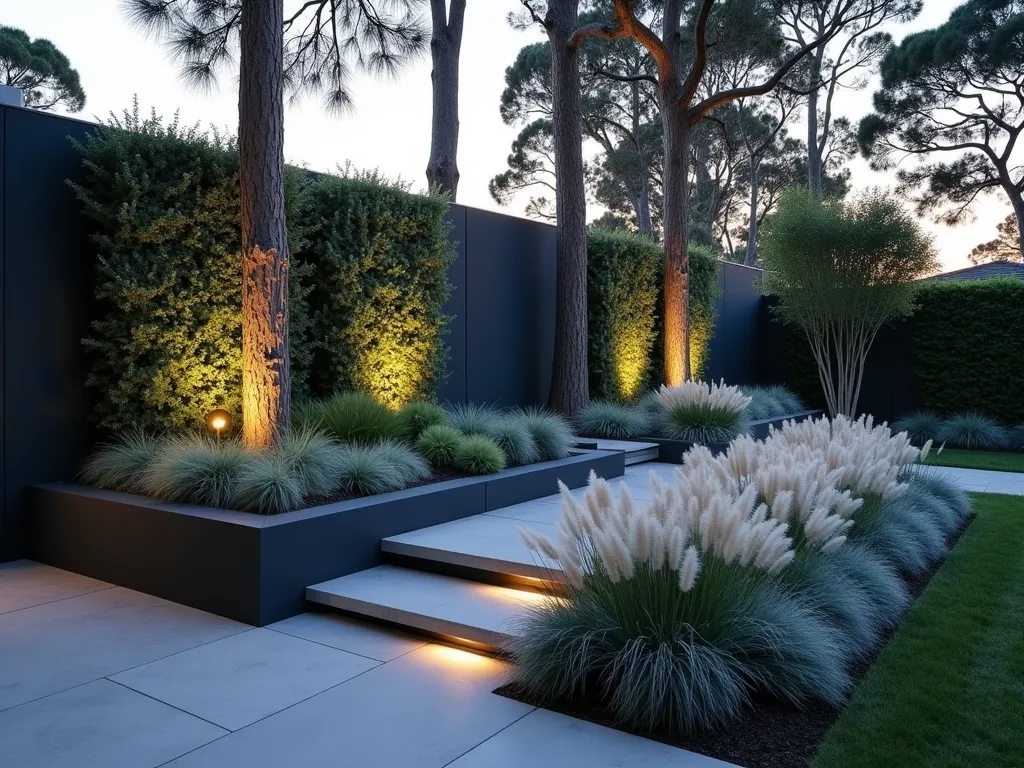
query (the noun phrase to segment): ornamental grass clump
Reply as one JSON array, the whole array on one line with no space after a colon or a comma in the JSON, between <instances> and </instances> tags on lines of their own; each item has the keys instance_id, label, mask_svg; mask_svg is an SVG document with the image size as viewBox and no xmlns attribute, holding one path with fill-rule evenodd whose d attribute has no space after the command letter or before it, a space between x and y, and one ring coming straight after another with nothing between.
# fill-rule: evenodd
<instances>
[{"instance_id":1,"label":"ornamental grass clump","mask_svg":"<svg viewBox=\"0 0 1024 768\"><path fill-rule=\"evenodd\" d=\"M349 444L341 446L339 461L337 484L338 489L352 495L359 496L372 495L396 490L404 488L407 474L386 448L382 450L379 446Z\"/></svg>"},{"instance_id":2,"label":"ornamental grass clump","mask_svg":"<svg viewBox=\"0 0 1024 768\"><path fill-rule=\"evenodd\" d=\"M458 471L471 475L484 475L499 472L506 467L506 457L496 442L490 438L483 435L464 435L456 447L453 464Z\"/></svg>"},{"instance_id":3,"label":"ornamental grass clump","mask_svg":"<svg viewBox=\"0 0 1024 768\"><path fill-rule=\"evenodd\" d=\"M252 457L238 474L234 497L231 506L234 508L265 515L284 513L301 507L304 493L299 476L295 472L294 464L283 454L278 452L270 452Z\"/></svg>"},{"instance_id":4,"label":"ornamental grass clump","mask_svg":"<svg viewBox=\"0 0 1024 768\"><path fill-rule=\"evenodd\" d=\"M521 632L508 648L517 665L516 680L532 697L545 701L598 695L620 723L643 730L666 728L682 734L723 725L736 717L755 692L771 694L799 705L816 698L838 704L851 684L843 666L838 635L815 608L779 583L777 577L796 557L785 524L771 519L752 486L732 495L713 482L687 482L680 474L674 484L651 482L652 502L636 505L624 483L617 498L605 481L592 477L581 504L562 486L562 513L554 542L538 532L522 530L524 540L566 583L564 594L533 606L525 615Z\"/></svg>"},{"instance_id":5,"label":"ornamental grass clump","mask_svg":"<svg viewBox=\"0 0 1024 768\"><path fill-rule=\"evenodd\" d=\"M276 451L284 462L290 474L294 476L303 494L329 494L337 488L340 465L340 446L323 433L306 426L290 431L283 436L276 447Z\"/></svg>"},{"instance_id":6,"label":"ornamental grass clump","mask_svg":"<svg viewBox=\"0 0 1024 768\"><path fill-rule=\"evenodd\" d=\"M746 426L746 410L752 400L736 387L726 385L722 382L710 384L692 380L675 387L663 386L658 393L658 400L664 411L661 428L665 437L699 444L727 443L742 433Z\"/></svg>"},{"instance_id":7,"label":"ornamental grass clump","mask_svg":"<svg viewBox=\"0 0 1024 768\"><path fill-rule=\"evenodd\" d=\"M786 414L785 409L774 393L764 387L756 386L746 386L740 388L744 395L750 398L750 402L746 410L748 420L755 421L773 418Z\"/></svg>"},{"instance_id":8,"label":"ornamental grass clump","mask_svg":"<svg viewBox=\"0 0 1024 768\"><path fill-rule=\"evenodd\" d=\"M447 469L453 465L457 450L465 436L452 426L445 424L439 424L428 428L422 433L416 442L416 449L429 463L434 469Z\"/></svg>"},{"instance_id":9,"label":"ornamental grass clump","mask_svg":"<svg viewBox=\"0 0 1024 768\"><path fill-rule=\"evenodd\" d=\"M787 415L799 413L806 410L806 406L800 397L791 390L784 386L776 384L765 387L765 391L778 402L782 410L780 415Z\"/></svg>"},{"instance_id":10,"label":"ornamental grass clump","mask_svg":"<svg viewBox=\"0 0 1024 768\"><path fill-rule=\"evenodd\" d=\"M906 432L913 445L922 446L928 441L935 441L938 437L941 426L942 420L938 414L931 410L921 409L904 414L901 418L893 423L892 428L895 432Z\"/></svg>"},{"instance_id":11,"label":"ornamental grass clump","mask_svg":"<svg viewBox=\"0 0 1024 768\"><path fill-rule=\"evenodd\" d=\"M499 418L488 429L486 436L492 439L501 450L509 466L517 466L535 463L540 459L540 451L527 425L513 415L507 415Z\"/></svg>"},{"instance_id":12,"label":"ornamental grass clump","mask_svg":"<svg viewBox=\"0 0 1024 768\"><path fill-rule=\"evenodd\" d=\"M1007 430L991 418L975 411L965 411L954 415L944 420L938 430L937 441L950 447L974 450L997 451L1003 449L1007 442Z\"/></svg>"},{"instance_id":13,"label":"ornamental grass clump","mask_svg":"<svg viewBox=\"0 0 1024 768\"><path fill-rule=\"evenodd\" d=\"M238 441L230 440L215 442L211 438L196 436L181 436L164 439L150 466L145 482L145 495L170 501L226 508L231 508L235 502L239 476L246 465L253 460L253 455L246 451Z\"/></svg>"},{"instance_id":14,"label":"ornamental grass clump","mask_svg":"<svg viewBox=\"0 0 1024 768\"><path fill-rule=\"evenodd\" d=\"M143 494L148 492L147 474L160 448L160 441L152 436L142 431L131 431L122 435L110 443L102 445L88 458L80 474L82 481L93 486L130 493Z\"/></svg>"},{"instance_id":15,"label":"ornamental grass clump","mask_svg":"<svg viewBox=\"0 0 1024 768\"><path fill-rule=\"evenodd\" d=\"M556 414L541 408L531 407L524 410L514 412L510 417L516 419L525 426L533 438L539 453L539 461L552 461L567 458L574 443L574 438L571 427L565 419Z\"/></svg>"},{"instance_id":16,"label":"ornamental grass clump","mask_svg":"<svg viewBox=\"0 0 1024 768\"><path fill-rule=\"evenodd\" d=\"M397 415L365 393L359 392L340 392L324 400L308 401L297 406L294 413L295 427L307 427L323 431L333 438L343 443L373 444L386 439L396 439L400 437L401 423Z\"/></svg>"},{"instance_id":17,"label":"ornamental grass clump","mask_svg":"<svg viewBox=\"0 0 1024 768\"><path fill-rule=\"evenodd\" d=\"M574 418L577 431L581 436L612 439L628 439L645 435L651 430L649 416L642 408L608 401L592 401L577 412Z\"/></svg>"},{"instance_id":18,"label":"ornamental grass clump","mask_svg":"<svg viewBox=\"0 0 1024 768\"><path fill-rule=\"evenodd\" d=\"M405 406L398 414L398 421L399 425L398 432L400 438L413 444L428 427L447 423L448 414L442 407L434 403L423 401L414 401Z\"/></svg>"},{"instance_id":19,"label":"ornamental grass clump","mask_svg":"<svg viewBox=\"0 0 1024 768\"><path fill-rule=\"evenodd\" d=\"M451 405L448 409L448 422L465 435L487 435L502 417L500 411L490 405L471 403Z\"/></svg>"},{"instance_id":20,"label":"ornamental grass clump","mask_svg":"<svg viewBox=\"0 0 1024 768\"><path fill-rule=\"evenodd\" d=\"M397 484L396 488L403 488L426 479L432 475L427 461L408 446L398 442L387 440L373 446L370 450L378 456L385 463L389 465L393 473Z\"/></svg>"}]
</instances>

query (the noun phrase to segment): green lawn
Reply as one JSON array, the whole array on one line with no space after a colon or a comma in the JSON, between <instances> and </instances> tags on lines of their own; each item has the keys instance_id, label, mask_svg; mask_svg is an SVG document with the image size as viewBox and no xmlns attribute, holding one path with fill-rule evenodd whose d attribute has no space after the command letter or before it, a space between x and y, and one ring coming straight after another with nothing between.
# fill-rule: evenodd
<instances>
[{"instance_id":1,"label":"green lawn","mask_svg":"<svg viewBox=\"0 0 1024 768\"><path fill-rule=\"evenodd\" d=\"M1009 768L1024 765L1024 745L1020 739L1024 725L1024 497L972 493L977 516L860 685L836 726L830 731L813 764L819 768L876 768L887 766L902 768Z\"/></svg>"},{"instance_id":2,"label":"green lawn","mask_svg":"<svg viewBox=\"0 0 1024 768\"><path fill-rule=\"evenodd\" d=\"M931 465L958 467L989 470L1024 472L1024 453L1004 452L993 452L946 448L938 455L932 451L925 463Z\"/></svg>"}]
</instances>

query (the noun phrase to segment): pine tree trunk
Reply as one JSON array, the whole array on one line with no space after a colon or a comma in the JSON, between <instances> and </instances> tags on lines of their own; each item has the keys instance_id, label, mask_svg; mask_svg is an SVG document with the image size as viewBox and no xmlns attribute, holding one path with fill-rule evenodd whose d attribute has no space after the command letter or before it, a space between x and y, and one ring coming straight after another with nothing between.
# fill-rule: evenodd
<instances>
[{"instance_id":1,"label":"pine tree trunk","mask_svg":"<svg viewBox=\"0 0 1024 768\"><path fill-rule=\"evenodd\" d=\"M549 0L545 24L549 39L552 61L554 162L556 175L557 265L555 340L549 405L560 412L572 414L588 403L587 257L585 220L586 212L582 142L582 119L578 51L568 43L577 25L579 0Z\"/></svg>"},{"instance_id":2,"label":"pine tree trunk","mask_svg":"<svg viewBox=\"0 0 1024 768\"><path fill-rule=\"evenodd\" d=\"M245 0L241 7L239 111L239 137L242 246L243 250L242 279L242 432L244 445L253 449L267 447L290 425L290 371L287 306L289 258L284 210L283 113L282 71L283 67L283 0Z\"/></svg>"},{"instance_id":3,"label":"pine tree trunk","mask_svg":"<svg viewBox=\"0 0 1024 768\"><path fill-rule=\"evenodd\" d=\"M447 0L431 0L431 9L434 22L431 42L432 74L432 110L430 154L426 171L429 185L449 194L450 201L455 201L460 174L457 165L457 155L459 132L459 67L464 13L467 0L451 0L451 11L446 15Z\"/></svg>"},{"instance_id":4,"label":"pine tree trunk","mask_svg":"<svg viewBox=\"0 0 1024 768\"><path fill-rule=\"evenodd\" d=\"M644 177L641 182L641 187L639 195L635 198L634 207L637 218L639 234L653 238L654 236L654 231L650 205L650 186L648 178Z\"/></svg>"},{"instance_id":5,"label":"pine tree trunk","mask_svg":"<svg viewBox=\"0 0 1024 768\"><path fill-rule=\"evenodd\" d=\"M808 95L807 116L808 187L811 194L820 199L823 194L823 162L819 142L818 104L819 94L816 84L820 81L824 46L817 49L809 58L808 86L811 91Z\"/></svg>"},{"instance_id":6,"label":"pine tree trunk","mask_svg":"<svg viewBox=\"0 0 1024 768\"><path fill-rule=\"evenodd\" d=\"M759 166L759 161L751 156L751 162L749 183L751 191L750 195L749 210L748 238L745 258L744 262L745 266L755 267L757 259L757 241L759 225L758 220Z\"/></svg>"},{"instance_id":7,"label":"pine tree trunk","mask_svg":"<svg viewBox=\"0 0 1024 768\"><path fill-rule=\"evenodd\" d=\"M690 127L683 109L678 106L679 100L674 84L662 85L661 97L664 147L663 190L663 219L665 268L664 279L664 380L668 386L677 386L691 377L688 291L688 235L687 231L689 184L687 170L689 155Z\"/></svg>"},{"instance_id":8,"label":"pine tree trunk","mask_svg":"<svg viewBox=\"0 0 1024 768\"><path fill-rule=\"evenodd\" d=\"M1024 262L1024 198L1019 191L1015 189L1013 193L1008 193L1013 210L1017 220L1019 236L1018 241L1020 252L1020 258Z\"/></svg>"}]
</instances>

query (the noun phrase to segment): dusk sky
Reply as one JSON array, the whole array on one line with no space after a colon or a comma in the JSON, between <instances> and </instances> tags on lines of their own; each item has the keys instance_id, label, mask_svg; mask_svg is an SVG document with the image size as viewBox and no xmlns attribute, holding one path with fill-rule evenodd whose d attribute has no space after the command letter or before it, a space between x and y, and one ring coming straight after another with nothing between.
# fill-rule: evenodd
<instances>
[{"instance_id":1,"label":"dusk sky","mask_svg":"<svg viewBox=\"0 0 1024 768\"><path fill-rule=\"evenodd\" d=\"M136 93L144 110L153 107L168 119L179 110L182 123L212 125L234 132L237 128L236 74L225 72L216 91L199 93L180 82L177 68L162 45L129 24L119 0L0 0L0 23L24 29L30 36L50 38L71 60L87 93L87 105L79 117L92 120L129 107ZM342 117L325 113L314 97L286 108L286 160L316 170L331 170L349 160L358 168L373 169L412 181L415 190L424 187L430 123L430 56L425 56L403 71L397 80L384 81L358 73L350 83L356 110ZM525 198L502 208L491 199L486 186L490 178L505 168L505 159L518 128L503 125L497 110L505 71L523 45L543 38L538 31L515 31L507 25L507 13L520 7L516 0L469 0L461 64L460 203L522 216ZM996 225L1010 210L1001 197L993 194L978 201L975 221L957 228L925 222L935 239L946 270L968 265L967 254L973 246L994 236ZM889 28L894 37L941 24L958 3L953 0L925 0L924 12L914 22ZM836 108L855 122L869 110L874 81L863 91L841 93ZM874 173L859 158L852 164L854 188L892 185L892 176ZM593 206L589 216L594 219L601 211ZM802 135L799 123L790 130Z\"/></svg>"}]
</instances>

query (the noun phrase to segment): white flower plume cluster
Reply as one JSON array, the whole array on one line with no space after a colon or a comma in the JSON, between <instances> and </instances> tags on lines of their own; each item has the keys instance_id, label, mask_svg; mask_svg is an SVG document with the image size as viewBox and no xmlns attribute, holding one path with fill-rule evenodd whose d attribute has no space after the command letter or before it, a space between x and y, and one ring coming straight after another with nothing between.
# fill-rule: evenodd
<instances>
[{"instance_id":1,"label":"white flower plume cluster","mask_svg":"<svg viewBox=\"0 0 1024 768\"><path fill-rule=\"evenodd\" d=\"M863 505L863 500L853 497L849 491L839 489L839 482L844 472L842 468L830 470L822 458L801 450L793 450L786 446L741 437L735 440L725 453L715 456L705 447L696 447L687 453L684 465L676 471L677 483L717 484L728 495L737 495L753 488L759 502L767 506L769 518L791 526L799 546L806 541L819 546L823 552L829 552L842 545L852 524L851 516Z\"/></svg>"},{"instance_id":2,"label":"white flower plume cluster","mask_svg":"<svg viewBox=\"0 0 1024 768\"><path fill-rule=\"evenodd\" d=\"M729 494L721 485L703 476L691 484L680 478L668 485L651 475L652 502L637 505L623 482L616 496L607 482L592 473L582 503L573 498L567 487L560 483L562 495L561 517L557 529L557 544L536 531L520 528L523 540L531 550L560 565L568 584L580 588L586 576L602 569L612 583L633 578L638 567L647 567L655 571L666 568L677 573L680 591L690 592L702 570L712 566L751 567L773 573L787 566L795 557L786 524L769 517L767 504L757 504L757 492L751 487L737 494Z\"/></svg>"},{"instance_id":3,"label":"white flower plume cluster","mask_svg":"<svg viewBox=\"0 0 1024 768\"><path fill-rule=\"evenodd\" d=\"M663 385L657 393L658 401L668 411L684 407L701 407L725 411L737 414L743 413L752 400L738 388L727 385L722 381L710 384L700 381L688 380L681 385L673 387Z\"/></svg>"},{"instance_id":4,"label":"white flower plume cluster","mask_svg":"<svg viewBox=\"0 0 1024 768\"><path fill-rule=\"evenodd\" d=\"M780 445L800 456L817 456L823 459L828 470L839 472L837 483L839 488L850 490L854 496L876 495L888 500L900 495L908 487L899 480L905 469L927 455L931 445L930 440L922 450L912 445L906 433L893 434L886 424L875 425L868 415L854 421L841 416L830 420L826 418L796 422L786 421L780 429L772 429L765 443Z\"/></svg>"}]
</instances>

